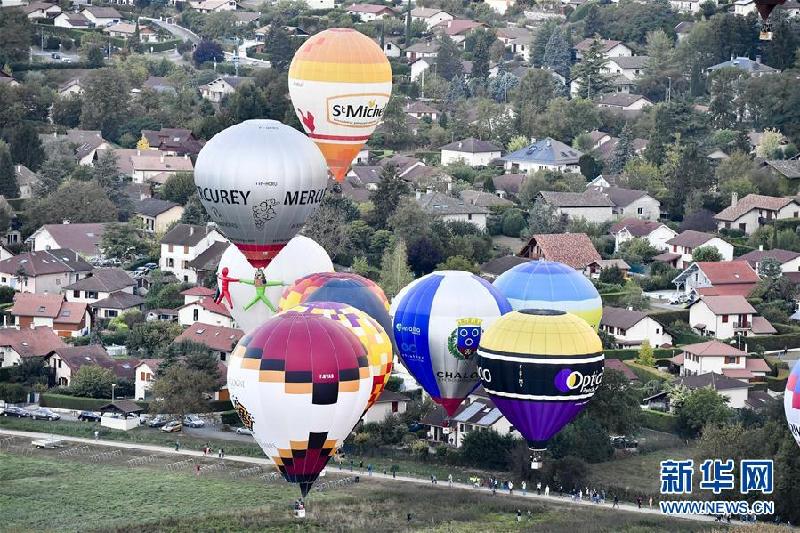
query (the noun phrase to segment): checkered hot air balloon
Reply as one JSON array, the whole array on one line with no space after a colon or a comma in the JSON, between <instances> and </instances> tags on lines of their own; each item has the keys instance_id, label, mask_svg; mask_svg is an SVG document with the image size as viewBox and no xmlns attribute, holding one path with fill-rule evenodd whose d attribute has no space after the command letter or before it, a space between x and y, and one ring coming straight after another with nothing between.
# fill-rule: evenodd
<instances>
[{"instance_id":1,"label":"checkered hot air balloon","mask_svg":"<svg viewBox=\"0 0 800 533\"><path fill-rule=\"evenodd\" d=\"M787 382L787 387L785 392L784 401L785 412L790 431L797 442L800 446L800 359L795 364Z\"/></svg>"},{"instance_id":2,"label":"checkered hot air balloon","mask_svg":"<svg viewBox=\"0 0 800 533\"><path fill-rule=\"evenodd\" d=\"M367 350L355 334L337 321L313 314L285 313L274 317L241 340L231 355L227 378L231 399L245 426L252 430L254 438L266 455L272 459L287 481L299 484L304 497L320 473L359 420L367 405L372 389Z\"/></svg>"},{"instance_id":3,"label":"checkered hot air balloon","mask_svg":"<svg viewBox=\"0 0 800 533\"><path fill-rule=\"evenodd\" d=\"M583 320L572 314L553 310L525 310L508 313L492 324L483 335L478 353L477 363L483 387L503 414L528 442L532 449L544 449L546 442L582 411L601 384L604 370L604 359L600 338Z\"/></svg>"},{"instance_id":4,"label":"checkered hot air balloon","mask_svg":"<svg viewBox=\"0 0 800 533\"><path fill-rule=\"evenodd\" d=\"M485 280L469 272L453 271L437 271L418 279L401 290L392 302L393 332L400 357L405 367L430 396L452 416L467 395L473 391L479 383L475 356L484 330L511 309L505 298Z\"/></svg>"},{"instance_id":5,"label":"checkered hot air balloon","mask_svg":"<svg viewBox=\"0 0 800 533\"><path fill-rule=\"evenodd\" d=\"M312 302L299 305L284 313L307 313L324 316L341 324L346 327L355 334L366 348L372 380L372 389L368 403L367 410L375 403L384 389L391 372L393 356L391 340L382 326L364 312L345 304L329 302Z\"/></svg>"},{"instance_id":6,"label":"checkered hot air balloon","mask_svg":"<svg viewBox=\"0 0 800 533\"><path fill-rule=\"evenodd\" d=\"M541 260L522 263L506 271L495 280L493 284L508 300L514 310L533 309L549 309L569 312L582 318L597 331L602 315L602 300L596 288L587 278L573 268L561 263Z\"/></svg>"}]
</instances>

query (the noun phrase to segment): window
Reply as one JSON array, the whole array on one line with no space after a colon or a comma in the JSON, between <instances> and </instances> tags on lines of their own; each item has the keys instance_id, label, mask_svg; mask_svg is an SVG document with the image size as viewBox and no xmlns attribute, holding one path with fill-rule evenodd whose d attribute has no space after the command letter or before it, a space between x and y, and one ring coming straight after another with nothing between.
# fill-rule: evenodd
<instances>
[{"instance_id":1,"label":"window","mask_svg":"<svg viewBox=\"0 0 800 533\"><path fill-rule=\"evenodd\" d=\"M747 223L739 223L738 225L740 230L744 232L746 232Z\"/></svg>"},{"instance_id":2,"label":"window","mask_svg":"<svg viewBox=\"0 0 800 533\"><path fill-rule=\"evenodd\" d=\"M60 359L58 359L58 365L57 365L59 369L62 368L62 360Z\"/></svg>"},{"instance_id":3,"label":"window","mask_svg":"<svg viewBox=\"0 0 800 533\"><path fill-rule=\"evenodd\" d=\"M94 299L98 298L98 293L94 291L86 291L86 297L90 299Z\"/></svg>"},{"instance_id":4,"label":"window","mask_svg":"<svg viewBox=\"0 0 800 533\"><path fill-rule=\"evenodd\" d=\"M174 252L174 246L171 244L168 245L168 250L170 253Z\"/></svg>"},{"instance_id":5,"label":"window","mask_svg":"<svg viewBox=\"0 0 800 533\"><path fill-rule=\"evenodd\" d=\"M80 297L80 291L78 290L73 290L73 297L78 298Z\"/></svg>"},{"instance_id":6,"label":"window","mask_svg":"<svg viewBox=\"0 0 800 533\"><path fill-rule=\"evenodd\" d=\"M656 328L656 334L660 334L661 332L660 328Z\"/></svg>"},{"instance_id":7,"label":"window","mask_svg":"<svg viewBox=\"0 0 800 533\"><path fill-rule=\"evenodd\" d=\"M472 214L468 214L468 220L472 220L473 216Z\"/></svg>"},{"instance_id":8,"label":"window","mask_svg":"<svg viewBox=\"0 0 800 533\"><path fill-rule=\"evenodd\" d=\"M397 413L398 411L398 403L397 401L393 401L391 405L391 412L393 413Z\"/></svg>"},{"instance_id":9,"label":"window","mask_svg":"<svg viewBox=\"0 0 800 533\"><path fill-rule=\"evenodd\" d=\"M116 310L106 310L106 317L111 318L117 317L118 315L118 311Z\"/></svg>"},{"instance_id":10,"label":"window","mask_svg":"<svg viewBox=\"0 0 800 533\"><path fill-rule=\"evenodd\" d=\"M227 355L225 352L220 352L219 357L220 361L226 361Z\"/></svg>"},{"instance_id":11,"label":"window","mask_svg":"<svg viewBox=\"0 0 800 533\"><path fill-rule=\"evenodd\" d=\"M174 259L172 258L167 258L166 264L168 265L166 266L171 268L174 267Z\"/></svg>"},{"instance_id":12,"label":"window","mask_svg":"<svg viewBox=\"0 0 800 533\"><path fill-rule=\"evenodd\" d=\"M186 244L183 248L183 252L184 254L188 254L189 252L189 246L186 246Z\"/></svg>"},{"instance_id":13,"label":"window","mask_svg":"<svg viewBox=\"0 0 800 533\"><path fill-rule=\"evenodd\" d=\"M193 319L195 322L199 320L199 309L195 308L193 311Z\"/></svg>"},{"instance_id":14,"label":"window","mask_svg":"<svg viewBox=\"0 0 800 533\"><path fill-rule=\"evenodd\" d=\"M643 214L643 209L644 208L641 207L637 208L637 214Z\"/></svg>"},{"instance_id":15,"label":"window","mask_svg":"<svg viewBox=\"0 0 800 533\"><path fill-rule=\"evenodd\" d=\"M723 315L722 316L722 322L724 323L728 323L729 319L729 315L725 314Z\"/></svg>"},{"instance_id":16,"label":"window","mask_svg":"<svg viewBox=\"0 0 800 533\"><path fill-rule=\"evenodd\" d=\"M145 381L146 381L146 373L144 372L140 372L140 380Z\"/></svg>"},{"instance_id":17,"label":"window","mask_svg":"<svg viewBox=\"0 0 800 533\"><path fill-rule=\"evenodd\" d=\"M62 279L58 278L56 280L56 285L61 285L61 280Z\"/></svg>"},{"instance_id":18,"label":"window","mask_svg":"<svg viewBox=\"0 0 800 533\"><path fill-rule=\"evenodd\" d=\"M725 364L737 364L738 362L738 358L733 356L726 356L725 359Z\"/></svg>"}]
</instances>

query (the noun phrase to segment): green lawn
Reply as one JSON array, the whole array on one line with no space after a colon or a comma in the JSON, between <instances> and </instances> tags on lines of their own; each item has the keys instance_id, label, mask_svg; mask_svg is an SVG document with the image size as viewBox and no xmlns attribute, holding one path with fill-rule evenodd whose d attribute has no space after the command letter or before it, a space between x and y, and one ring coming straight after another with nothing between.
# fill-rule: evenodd
<instances>
[{"instance_id":1,"label":"green lawn","mask_svg":"<svg viewBox=\"0 0 800 533\"><path fill-rule=\"evenodd\" d=\"M266 483L252 479L232 480L225 473L197 478L190 472L170 473L154 468L137 468L81 462L77 459L55 457L52 452L38 452L36 457L24 457L0 452L0 511L4 529L16 531L236 531L403 531L418 530L436 532L507 531L596 532L664 532L709 530L711 525L595 508L536 502L504 496L493 497L486 491L448 489L371 479L337 490L320 493L312 492L307 500L308 518L301 522L292 518L289 508L298 491L282 481ZM515 521L516 508L522 510L524 518L520 524ZM407 523L407 513L413 518Z\"/></svg>"}]
</instances>

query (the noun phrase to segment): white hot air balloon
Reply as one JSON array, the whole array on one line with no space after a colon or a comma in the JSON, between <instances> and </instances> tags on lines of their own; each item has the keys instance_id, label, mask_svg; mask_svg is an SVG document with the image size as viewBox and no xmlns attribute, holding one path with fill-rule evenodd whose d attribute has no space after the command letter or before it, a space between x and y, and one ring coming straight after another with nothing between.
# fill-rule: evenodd
<instances>
[{"instance_id":1,"label":"white hot air balloon","mask_svg":"<svg viewBox=\"0 0 800 533\"><path fill-rule=\"evenodd\" d=\"M229 309L239 328L248 334L276 314L264 300L259 299L259 292L253 284L258 272L235 246L231 245L226 249L221 258L217 273L219 291L218 300ZM333 264L325 250L313 240L307 237L298 235L290 240L286 246L263 271L265 279L269 285L264 288L263 296L276 308L285 287L290 285L298 279L313 273L322 272L333 272Z\"/></svg>"},{"instance_id":2,"label":"white hot air balloon","mask_svg":"<svg viewBox=\"0 0 800 533\"><path fill-rule=\"evenodd\" d=\"M221 231L244 255L255 268L264 268L298 232L323 199L327 184L327 167L325 159L315 144L301 133L274 120L248 120L218 133L204 147L198 156L194 174L195 184L203 206Z\"/></svg>"}]
</instances>

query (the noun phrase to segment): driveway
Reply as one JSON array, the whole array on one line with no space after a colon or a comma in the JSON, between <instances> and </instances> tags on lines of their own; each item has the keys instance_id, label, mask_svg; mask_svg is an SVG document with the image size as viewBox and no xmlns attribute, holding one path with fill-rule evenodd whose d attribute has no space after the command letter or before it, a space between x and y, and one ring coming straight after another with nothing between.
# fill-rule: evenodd
<instances>
[{"instance_id":1,"label":"driveway","mask_svg":"<svg viewBox=\"0 0 800 533\"><path fill-rule=\"evenodd\" d=\"M163 29L169 32L175 37L184 41L189 41L195 44L199 43L201 40L199 36L190 30L181 26L156 19L144 17L139 17L140 22L142 20L151 22Z\"/></svg>"}]
</instances>

